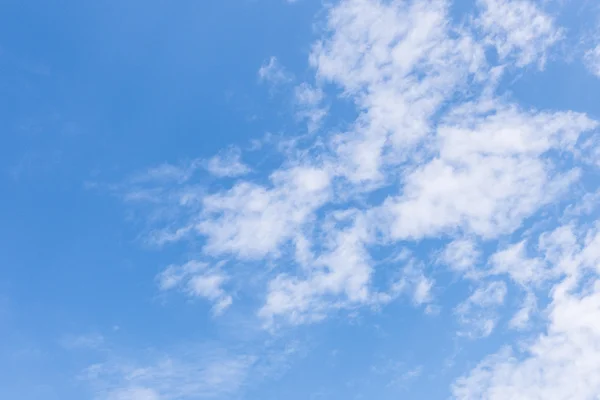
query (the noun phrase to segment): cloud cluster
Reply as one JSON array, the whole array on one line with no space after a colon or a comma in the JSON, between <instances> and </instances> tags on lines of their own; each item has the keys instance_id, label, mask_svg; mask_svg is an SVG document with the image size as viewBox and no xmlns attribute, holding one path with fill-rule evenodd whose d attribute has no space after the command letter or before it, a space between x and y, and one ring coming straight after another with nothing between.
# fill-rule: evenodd
<instances>
[{"instance_id":1,"label":"cloud cluster","mask_svg":"<svg viewBox=\"0 0 600 400\"><path fill-rule=\"evenodd\" d=\"M520 355L509 348L489 358L453 386L455 398L590 399L600 391L600 324L600 284L596 283L599 262L600 236L578 218L591 204L568 205L590 164L590 142L599 124L581 112L523 108L505 91L506 80L517 70L531 66L542 69L565 32L538 2L523 0L478 0L465 23L456 23L447 0L342 0L329 9L321 38L314 43L308 60L314 72L314 83L296 85L294 96L314 135L287 147L282 164L265 171L242 164L240 152L227 152L209 161L207 169L216 177L236 179L185 202L181 193L195 193L187 183L196 163L184 168L165 165L149 171L140 181L173 179L184 186L166 201L181 212L158 234L161 244L187 238L203 244L200 256L181 266L169 266L158 278L161 290L177 289L212 302L217 315L233 304L225 283L236 280L235 269L222 269L223 262L245 263L264 272L256 314L265 326L308 323L324 319L331 311L382 305L409 291L414 305L431 303L435 282L413 257L386 258L385 254L404 244L435 240L435 247L423 258L473 282L474 291L453 308L464 335L474 338L489 336L500 321L499 310L513 286L522 292L524 298L507 325L524 331L537 311L540 292L551 285L548 328ZM338 95L353 103L357 116L342 131L321 127L326 84L335 87ZM289 83L292 77L273 56L258 71L260 79L276 84ZM541 233L532 220L542 218L552 224L570 223ZM140 398L156 399L143 385L127 389ZM381 265L395 270L388 280L375 279ZM597 48L586 53L586 64L594 71ZM550 208L559 209L552 218L545 214Z\"/></svg>"},{"instance_id":2,"label":"cloud cluster","mask_svg":"<svg viewBox=\"0 0 600 400\"><path fill-rule=\"evenodd\" d=\"M212 260L233 259L240 261L270 260L287 266L268 282L265 304L257 313L267 320L282 318L295 323L323 318L328 309L375 303L394 294L382 295L387 289L373 287L372 278L377 262L371 254L371 247L430 238L458 239L466 234L490 241L518 230L526 220L561 197L580 179L581 172L572 161L566 168L563 159L574 160L580 136L596 128L597 123L581 113L526 110L500 96L498 86L508 64L518 68L533 63L543 63L551 46L561 37L561 31L536 4L524 1L479 1L470 26L452 25L448 2L442 0L404 1L346 0L330 9L323 37L314 45L309 58L319 84L331 82L355 103L359 115L346 132L322 132L315 143L295 150L287 161L268 175L265 183L240 179L229 188L205 195L188 220L166 235L173 240L197 235L204 239L203 254ZM232 300L221 292L222 274L189 278L186 291L224 305ZM219 176L235 176L250 169L239 163L239 153L234 153L227 162L211 160L209 169ZM304 84L297 87L296 98L305 105L315 105L322 102L323 90ZM259 70L260 78L281 82L287 75L274 57ZM446 252L447 259L467 256L456 241ZM364 203L364 197L376 190L385 192L384 201ZM472 261L450 260L451 268L465 270ZM500 56L496 61L485 56L488 48L495 48ZM508 269L499 254L495 263L497 271Z\"/></svg>"},{"instance_id":3,"label":"cloud cluster","mask_svg":"<svg viewBox=\"0 0 600 400\"><path fill-rule=\"evenodd\" d=\"M517 354L509 348L487 358L465 377L457 381L454 387L454 394L457 399L502 399L513 398L558 400L563 399L595 399L600 391L600 310L600 281L598 277L600 262L600 235L596 224L590 228L577 232L576 228L566 225L540 237L542 251L538 262L546 262L558 269L562 279L552 288L552 302L548 308L549 318L547 330L526 346L523 352Z\"/></svg>"}]
</instances>

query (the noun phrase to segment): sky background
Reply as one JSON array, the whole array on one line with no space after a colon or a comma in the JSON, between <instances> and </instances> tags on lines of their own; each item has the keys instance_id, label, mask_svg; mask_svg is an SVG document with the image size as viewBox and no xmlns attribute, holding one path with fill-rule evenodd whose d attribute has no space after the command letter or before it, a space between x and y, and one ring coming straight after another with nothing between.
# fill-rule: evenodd
<instances>
[{"instance_id":1,"label":"sky background","mask_svg":"<svg viewBox=\"0 0 600 400\"><path fill-rule=\"evenodd\" d=\"M376 399L597 399L600 395L600 124L600 5L588 0L343 0L103 1L48 0L44 2L0 0L0 374L0 398L25 400Z\"/></svg>"}]
</instances>

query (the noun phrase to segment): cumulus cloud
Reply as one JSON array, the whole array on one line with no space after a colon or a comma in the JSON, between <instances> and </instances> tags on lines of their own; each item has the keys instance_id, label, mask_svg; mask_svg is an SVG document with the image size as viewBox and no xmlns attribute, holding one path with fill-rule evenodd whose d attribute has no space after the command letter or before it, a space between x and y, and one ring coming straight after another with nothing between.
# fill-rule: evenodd
<instances>
[{"instance_id":1,"label":"cumulus cloud","mask_svg":"<svg viewBox=\"0 0 600 400\"><path fill-rule=\"evenodd\" d=\"M193 228L207 238L206 252L213 255L226 254L233 254L245 259L253 259L277 253L284 242L294 237L300 228L314 217L314 212L330 198L330 176L328 170L315 166L297 166L275 172L271 175L269 185L260 185L249 182L242 182L227 191L206 196L203 200L203 217Z\"/></svg>"},{"instance_id":2,"label":"cumulus cloud","mask_svg":"<svg viewBox=\"0 0 600 400\"><path fill-rule=\"evenodd\" d=\"M510 276L513 281L526 286L540 282L550 278L552 272L543 261L537 258L531 258L526 255L525 241L521 241L497 252L490 257L492 268L492 272L496 274L506 274Z\"/></svg>"},{"instance_id":3,"label":"cumulus cloud","mask_svg":"<svg viewBox=\"0 0 600 400\"><path fill-rule=\"evenodd\" d=\"M451 117L452 125L441 124L438 131L439 155L429 162L418 167L407 176L403 195L389 201L387 206L397 222L391 227L393 237L401 239L408 238L416 239L441 234L458 229L488 238L511 232L520 226L523 220L566 190L578 177L578 169L553 171L551 161L545 155L554 148L568 148L574 144L579 133L595 127L595 123L584 116L572 113L540 114L532 115L510 108L488 110L491 115L477 117L477 112L460 110L460 124Z\"/></svg>"},{"instance_id":4,"label":"cumulus cloud","mask_svg":"<svg viewBox=\"0 0 600 400\"><path fill-rule=\"evenodd\" d=\"M582 175L576 164L561 164L559 154L575 159L581 136L598 125L584 114L568 111L541 111L522 108L498 94L498 82L508 64L517 68L532 64L543 65L552 46L561 38L562 31L536 3L519 0L480 0L469 25L452 25L448 2L443 0L409 1L344 0L329 9L322 37L313 46L309 57L317 85L300 84L294 91L295 101L309 110L318 109L325 99L321 85L331 83L356 105L357 118L344 132L328 131L305 148L293 142L287 160L260 181L246 178L229 187L204 194L190 210L189 217L158 233L163 243L196 237L203 241L203 256L217 260L230 257L242 262L267 261L283 267L272 272L259 316L270 322L278 317L296 323L322 319L329 310L389 301L410 281L415 305L431 301L432 280L412 276L408 262L397 266L405 282L384 288L372 285L377 263L370 250L375 246L392 246L397 242L439 238L452 242L441 252L440 262L471 277L505 275L525 286L543 278L547 265L533 260L520 270L513 266L527 258L522 243L503 249L487 263L476 246L479 240L496 240L523 227L524 223L546 206L563 198ZM163 277L179 276L186 293L209 299L224 308L231 300L221 290L228 277L221 274L186 275L169 268ZM237 176L249 171L237 151L211 159L212 173L220 177ZM260 78L273 82L289 82L290 76L273 57L259 69ZM365 202L365 196L377 190L386 190L383 201ZM486 48L496 47L500 60L487 59Z\"/></svg>"},{"instance_id":5,"label":"cumulus cloud","mask_svg":"<svg viewBox=\"0 0 600 400\"><path fill-rule=\"evenodd\" d=\"M521 306L509 322L509 327L513 329L519 330L523 330L529 327L532 316L537 310L537 299L532 292L527 292Z\"/></svg>"},{"instance_id":6,"label":"cumulus cloud","mask_svg":"<svg viewBox=\"0 0 600 400\"><path fill-rule=\"evenodd\" d=\"M266 303L258 313L270 323L274 317L282 316L295 323L317 320L323 318L326 311L330 308L342 307L346 304L357 304L370 302L370 282L372 270L369 264L369 257L364 244L369 242L369 233L364 218L360 215L350 215L350 227L343 230L335 231L328 239L326 245L327 250L314 260L307 272L307 278L280 275L270 282ZM326 299L331 296L341 297L330 305Z\"/></svg>"}]
</instances>

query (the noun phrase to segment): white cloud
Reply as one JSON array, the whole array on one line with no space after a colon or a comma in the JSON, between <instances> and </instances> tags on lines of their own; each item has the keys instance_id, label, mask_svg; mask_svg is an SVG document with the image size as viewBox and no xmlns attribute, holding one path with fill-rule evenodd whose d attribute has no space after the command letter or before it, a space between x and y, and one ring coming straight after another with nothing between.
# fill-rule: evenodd
<instances>
[{"instance_id":1,"label":"white cloud","mask_svg":"<svg viewBox=\"0 0 600 400\"><path fill-rule=\"evenodd\" d=\"M322 89L317 87L314 87L306 83L302 83L295 88L295 96L296 102L302 105L312 106L316 106L320 104L324 99L324 95Z\"/></svg>"},{"instance_id":2,"label":"white cloud","mask_svg":"<svg viewBox=\"0 0 600 400\"><path fill-rule=\"evenodd\" d=\"M163 185L174 184L182 185L188 182L198 170L203 168L216 177L237 177L251 172L251 169L241 161L241 151L235 147L231 147L221 152L208 160L203 160L198 158L190 161L182 162L176 165L168 163L164 163L156 167L151 168L144 172L135 175L131 177L128 183L138 186L145 184ZM129 193L129 200L138 200L142 197L151 197L156 196L156 192L143 191L140 190Z\"/></svg>"},{"instance_id":3,"label":"white cloud","mask_svg":"<svg viewBox=\"0 0 600 400\"><path fill-rule=\"evenodd\" d=\"M327 249L316 259L307 272L307 278L291 277L283 274L278 276L270 282L266 303L258 314L267 320L267 324L271 325L276 317L282 317L293 323L300 323L318 320L324 317L329 309L342 307L348 304L368 303L371 297L370 288L370 282L372 269L369 264L369 257L366 251L365 246L371 239L366 220L363 216L354 214L349 216L351 226L345 229L332 231L325 245ZM327 299L333 297L337 299L331 302Z\"/></svg>"},{"instance_id":4,"label":"white cloud","mask_svg":"<svg viewBox=\"0 0 600 400\"><path fill-rule=\"evenodd\" d=\"M231 190L205 197L203 203L204 207L202 219L195 224L195 230L207 237L206 252L213 255L230 253L245 259L253 259L277 254L281 244L295 236L300 228L314 217L314 212L330 198L330 176L327 170L316 167L297 166L273 173L270 178L271 185L263 186L248 182L237 183Z\"/></svg>"},{"instance_id":5,"label":"white cloud","mask_svg":"<svg viewBox=\"0 0 600 400\"><path fill-rule=\"evenodd\" d=\"M211 268L205 263L194 261L190 261L183 265L172 265L167 268L161 273L157 277L160 289L164 291L179 288L191 296L201 297L213 302L213 310L214 314L219 315L232 304L232 297L226 293L222 286L227 282L228 277L217 268Z\"/></svg>"},{"instance_id":6,"label":"white cloud","mask_svg":"<svg viewBox=\"0 0 600 400\"><path fill-rule=\"evenodd\" d=\"M423 276L421 276L416 286L414 296L414 301L418 304L422 304L428 302L431 298L431 290L433 286L433 282L429 279L428 279Z\"/></svg>"},{"instance_id":7,"label":"white cloud","mask_svg":"<svg viewBox=\"0 0 600 400\"><path fill-rule=\"evenodd\" d=\"M576 217L588 216L594 211L600 207L600 190L596 190L595 192L590 192L586 193L580 198L578 202L571 204L567 206L564 213L566 218L569 219Z\"/></svg>"},{"instance_id":8,"label":"white cloud","mask_svg":"<svg viewBox=\"0 0 600 400\"><path fill-rule=\"evenodd\" d=\"M554 286L552 292L552 303L548 306L549 324L545 333L539 336L528 346L523 354L517 354L508 348L486 359L466 376L458 380L453 389L456 399L510 399L514 398L554 400L581 399L596 399L600 390L600 287L597 273L600 262L600 235L595 227L583 234L582 239L575 241L566 233L572 232L572 228L560 228L553 233L554 237L548 240L549 245L545 250L546 257L559 267L563 267L565 278Z\"/></svg>"},{"instance_id":9,"label":"white cloud","mask_svg":"<svg viewBox=\"0 0 600 400\"><path fill-rule=\"evenodd\" d=\"M473 240L462 238L461 239L457 239L449 243L439 257L439 261L444 263L452 269L468 276L475 275L481 254Z\"/></svg>"},{"instance_id":10,"label":"white cloud","mask_svg":"<svg viewBox=\"0 0 600 400\"><path fill-rule=\"evenodd\" d=\"M211 174L217 177L235 177L244 175L250 172L251 170L248 166L241 161L241 151L237 148L232 148L224 152L209 159L207 163L206 168Z\"/></svg>"},{"instance_id":11,"label":"white cloud","mask_svg":"<svg viewBox=\"0 0 600 400\"><path fill-rule=\"evenodd\" d=\"M563 32L556 27L552 17L543 12L535 2L526 0L478 0L477 4L482 10L475 23L486 33L486 41L495 46L501 60L513 59L517 67L522 67L532 63L537 63L540 67L544 66L549 48L562 38Z\"/></svg>"},{"instance_id":12,"label":"white cloud","mask_svg":"<svg viewBox=\"0 0 600 400\"><path fill-rule=\"evenodd\" d=\"M531 319L533 314L537 311L537 300L535 296L532 292L527 292L524 300L520 308L510 321L509 326L513 329L519 330L523 330L527 328L530 324Z\"/></svg>"},{"instance_id":13,"label":"white cloud","mask_svg":"<svg viewBox=\"0 0 600 400\"><path fill-rule=\"evenodd\" d=\"M409 294L413 303L418 306L424 305L433 301L433 297L432 290L435 284L434 280L426 276L422 266L414 259L407 259L402 262L403 265L397 267L401 272L399 279L393 285L391 289L386 293L379 293L379 300L384 303L389 301L401 294Z\"/></svg>"},{"instance_id":14,"label":"white cloud","mask_svg":"<svg viewBox=\"0 0 600 400\"><path fill-rule=\"evenodd\" d=\"M600 45L586 51L584 57L584 61L586 65L590 72L600 78Z\"/></svg>"},{"instance_id":15,"label":"white cloud","mask_svg":"<svg viewBox=\"0 0 600 400\"><path fill-rule=\"evenodd\" d=\"M531 258L526 255L525 241L521 241L493 254L490 258L492 269L491 273L496 274L507 274L515 282L525 286L538 283L546 280L552 277L553 272L549 269L544 261L535 257Z\"/></svg>"},{"instance_id":16,"label":"white cloud","mask_svg":"<svg viewBox=\"0 0 600 400\"><path fill-rule=\"evenodd\" d=\"M291 74L281 65L276 57L272 56L260 68L258 72L259 79L270 83L276 85L285 83L289 83L292 79Z\"/></svg>"},{"instance_id":17,"label":"white cloud","mask_svg":"<svg viewBox=\"0 0 600 400\"><path fill-rule=\"evenodd\" d=\"M463 326L463 330L460 334L473 338L479 338L489 336L495 327L498 321L498 315L497 308L503 304L507 291L506 283L499 281L488 283L474 291L469 298L457 306L454 310L459 319L459 321Z\"/></svg>"},{"instance_id":18,"label":"white cloud","mask_svg":"<svg viewBox=\"0 0 600 400\"><path fill-rule=\"evenodd\" d=\"M487 109L490 114L482 115L469 105L453 114L438 128L437 146L440 155L420 166L407 176L403 195L387 202L387 208L396 221L390 227L392 237L399 239L416 239L449 233L460 230L488 238L511 232L518 228L524 219L530 216L542 206L551 202L568 188L578 177L577 169L558 171L552 167L552 162L545 154L554 148L567 149L573 146L579 134L594 128L596 124L583 115L573 113L537 114L526 113L507 107Z\"/></svg>"},{"instance_id":19,"label":"white cloud","mask_svg":"<svg viewBox=\"0 0 600 400\"><path fill-rule=\"evenodd\" d=\"M294 95L297 108L296 114L299 119L307 121L309 132L315 131L320 125L327 113L327 108L322 103L324 98L324 94L321 88L312 86L306 83L303 83L295 87Z\"/></svg>"}]
</instances>

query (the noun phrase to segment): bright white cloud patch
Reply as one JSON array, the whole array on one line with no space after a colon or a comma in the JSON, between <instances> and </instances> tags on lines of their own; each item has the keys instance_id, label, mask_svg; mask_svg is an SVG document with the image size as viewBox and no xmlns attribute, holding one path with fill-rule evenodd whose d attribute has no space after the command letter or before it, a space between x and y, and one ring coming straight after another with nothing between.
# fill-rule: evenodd
<instances>
[{"instance_id":1,"label":"bright white cloud patch","mask_svg":"<svg viewBox=\"0 0 600 400\"><path fill-rule=\"evenodd\" d=\"M418 239L427 236L437 235L458 229L489 238L513 231L520 226L523 220L544 205L552 201L577 179L577 169L557 171L552 168L552 161L545 154L553 149L569 149L574 145L579 133L592 128L596 125L584 116L575 114L524 114L511 108L487 109L488 115L480 115L476 105L468 105L449 119L450 124L444 124L438 129L439 155L407 176L403 195L388 203L390 212L397 220L391 228L393 237Z\"/></svg>"},{"instance_id":2,"label":"bright white cloud patch","mask_svg":"<svg viewBox=\"0 0 600 400\"><path fill-rule=\"evenodd\" d=\"M232 253L243 259L250 259L277 254L282 244L296 235L299 229L314 217L314 212L330 198L330 177L327 171L321 168L299 166L273 173L270 178L270 185L266 186L245 182L238 183L230 190L205 197L203 201L203 218L194 225L194 229L207 237L206 253L215 255Z\"/></svg>"},{"instance_id":3,"label":"bright white cloud patch","mask_svg":"<svg viewBox=\"0 0 600 400\"><path fill-rule=\"evenodd\" d=\"M328 20L329 36L315 45L311 60L319 78L334 82L351 95L361 113L351 131L332 137L331 144L342 175L359 187L369 182L383 179L384 164L398 165L415 157L414 150L430 131L432 127L429 120L458 87L468 81L469 77L480 78L484 61L481 47L477 46L470 35L457 34L446 22L447 14L446 3L439 1L386 3L361 0L343 2L332 10Z\"/></svg>"}]
</instances>

